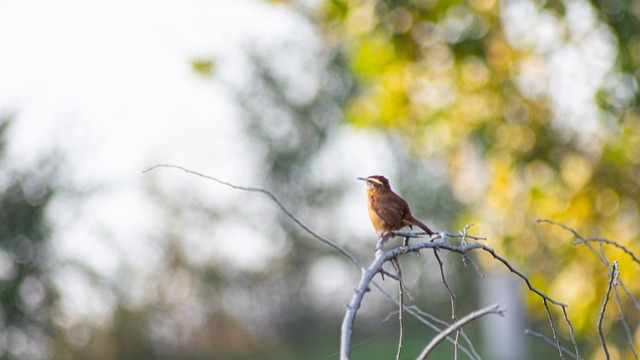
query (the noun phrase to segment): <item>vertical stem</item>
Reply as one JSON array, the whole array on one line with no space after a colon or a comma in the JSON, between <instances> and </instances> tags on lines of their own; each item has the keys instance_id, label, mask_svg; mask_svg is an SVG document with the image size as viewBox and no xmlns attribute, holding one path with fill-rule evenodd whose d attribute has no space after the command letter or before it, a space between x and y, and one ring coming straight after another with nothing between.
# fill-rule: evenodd
<instances>
[{"instance_id":1,"label":"vertical stem","mask_svg":"<svg viewBox=\"0 0 640 360\"><path fill-rule=\"evenodd\" d=\"M396 271L398 278L399 302L398 300L399 310L399 341L398 348L396 356L396 360L400 360L400 356L402 348L404 332L404 321L403 317L404 307L404 284L401 270L399 261L397 258L393 258L392 263Z\"/></svg>"}]
</instances>

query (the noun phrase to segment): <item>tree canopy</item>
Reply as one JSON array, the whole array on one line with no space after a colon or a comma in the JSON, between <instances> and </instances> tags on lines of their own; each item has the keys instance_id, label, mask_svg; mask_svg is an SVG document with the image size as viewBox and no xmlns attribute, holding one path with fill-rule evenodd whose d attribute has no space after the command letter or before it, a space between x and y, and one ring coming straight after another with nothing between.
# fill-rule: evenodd
<instances>
[{"instance_id":1,"label":"tree canopy","mask_svg":"<svg viewBox=\"0 0 640 360\"><path fill-rule=\"evenodd\" d=\"M345 49L358 90L345 109L348 124L360 128L371 128L400 133L409 152L419 159L437 159L447 170L447 178L456 200L466 206L457 219L457 224L476 223L476 232L488 236L497 249L539 275L535 282L570 304L579 332L593 331L601 295L596 289L607 282L602 274L608 270L587 254L571 248L572 238L548 226L533 224L536 218L550 218L576 228L632 245L640 234L640 120L638 112L638 45L639 7L637 1L576 1L561 2L472 0L468 1L394 1L326 0L317 15L327 40ZM621 277L631 280L637 270L629 257L620 257ZM423 168L422 181L429 182L429 171ZM632 290L639 291L637 281Z\"/></svg>"}]
</instances>

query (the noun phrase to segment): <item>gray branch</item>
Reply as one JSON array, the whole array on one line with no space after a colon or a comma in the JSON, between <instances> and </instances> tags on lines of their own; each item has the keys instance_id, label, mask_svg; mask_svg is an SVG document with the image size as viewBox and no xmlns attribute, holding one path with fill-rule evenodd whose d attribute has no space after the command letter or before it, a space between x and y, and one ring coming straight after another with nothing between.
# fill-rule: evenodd
<instances>
[{"instance_id":1,"label":"gray branch","mask_svg":"<svg viewBox=\"0 0 640 360\"><path fill-rule=\"evenodd\" d=\"M419 360L424 360L433 349L445 338L452 333L459 330L468 323L479 318L488 314L496 314L502 316L504 315L505 310L499 309L499 305L496 304L473 312L469 314L457 321L434 337L430 342L423 350L417 358Z\"/></svg>"},{"instance_id":2,"label":"gray branch","mask_svg":"<svg viewBox=\"0 0 640 360\"><path fill-rule=\"evenodd\" d=\"M560 347L559 340L557 339L556 330L552 320L548 303L551 303L564 309L568 306L551 298L533 286L527 276L512 266L507 260L496 253L492 248L480 243L476 243L460 245L454 245L443 242L435 242L429 241L416 243L412 245L399 247L383 252L381 244L387 239L381 238L378 243L375 261L367 268L362 270L362 277L349 304L343 320L340 351L340 360L346 360L350 359L351 336L356 315L359 308L372 280L377 274L382 272L382 267L384 263L401 255L406 253L415 252L425 249L440 249L458 253L463 255L472 250L482 250L490 254L515 274L525 281L530 291L534 292L542 298L546 310L549 317L554 336L558 342L557 346ZM405 232L401 233L396 232L395 235L413 237L420 237L415 233ZM568 318L564 319L570 324Z\"/></svg>"},{"instance_id":3,"label":"gray branch","mask_svg":"<svg viewBox=\"0 0 640 360\"><path fill-rule=\"evenodd\" d=\"M602 324L607 305L614 282L618 275L618 265L617 261L613 261L609 280L607 289L601 310L599 314L598 320L597 324L598 332L603 349L606 359L610 359L610 356L606 342L602 329Z\"/></svg>"}]
</instances>

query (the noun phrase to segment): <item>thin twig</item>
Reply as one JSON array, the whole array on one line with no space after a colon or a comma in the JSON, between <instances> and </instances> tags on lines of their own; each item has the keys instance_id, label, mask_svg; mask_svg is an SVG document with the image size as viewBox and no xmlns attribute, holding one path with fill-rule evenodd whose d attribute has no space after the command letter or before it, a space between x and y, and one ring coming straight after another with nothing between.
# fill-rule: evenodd
<instances>
[{"instance_id":1,"label":"thin twig","mask_svg":"<svg viewBox=\"0 0 640 360\"><path fill-rule=\"evenodd\" d=\"M468 235L468 229L474 225L475 224L467 224L462 230L460 235L462 236L461 243L464 244L466 243L466 239Z\"/></svg>"},{"instance_id":2,"label":"thin twig","mask_svg":"<svg viewBox=\"0 0 640 360\"><path fill-rule=\"evenodd\" d=\"M449 285L446 279L444 269L444 264L439 255L437 249L433 249L434 255L439 265L440 272L442 281L449 294L451 307L451 317L454 322L458 320L456 313L456 297ZM458 340L460 332L459 329L456 333L454 347L454 359L457 359L458 351ZM466 253L462 255L466 255Z\"/></svg>"},{"instance_id":3,"label":"thin twig","mask_svg":"<svg viewBox=\"0 0 640 360\"><path fill-rule=\"evenodd\" d=\"M474 224L467 224L460 233L461 233L462 237L461 240L461 244L466 244L467 242L466 243L467 230ZM466 268L467 264L467 256L466 254L462 254L461 256L463 264Z\"/></svg>"},{"instance_id":4,"label":"thin twig","mask_svg":"<svg viewBox=\"0 0 640 360\"><path fill-rule=\"evenodd\" d=\"M579 240L583 240L584 238L582 235L575 230L564 224L560 223L547 219L538 219L537 218L536 223L547 223L552 225L557 226L573 234L575 238ZM607 263L607 260L599 253L587 242L583 243L603 262Z\"/></svg>"},{"instance_id":5,"label":"thin twig","mask_svg":"<svg viewBox=\"0 0 640 360\"><path fill-rule=\"evenodd\" d=\"M433 330L437 333L441 332L443 329L437 326L432 322L435 322L443 326L449 326L449 324L433 315L422 310L414 305L412 306L405 306L405 312L409 313L416 319ZM471 341L466 334L462 333L463 338L469 347L469 349L462 345L459 346L462 351L471 359L476 360L481 360L481 358ZM373 285L380 290L387 299L398 302L390 294L383 289L379 288L379 284L372 282ZM453 345L454 341L451 337L445 339Z\"/></svg>"},{"instance_id":6,"label":"thin twig","mask_svg":"<svg viewBox=\"0 0 640 360\"><path fill-rule=\"evenodd\" d=\"M405 311L409 312L409 310L415 311L419 315L424 316L444 326L449 326L450 324L430 314L423 311L417 307L413 306L408 306L410 307L405 307ZM466 343L468 344L470 349L473 353L473 356L466 351L464 346L460 345L460 349L468 356L472 359L482 360L480 356L474 348L473 344L464 331L462 331L461 334ZM442 330L436 327L431 327L439 334ZM447 337L447 340L452 344L454 344L454 340L450 337Z\"/></svg>"},{"instance_id":7,"label":"thin twig","mask_svg":"<svg viewBox=\"0 0 640 360\"><path fill-rule=\"evenodd\" d=\"M278 205L278 206L293 222L299 226L309 234L318 240L333 248L351 261L356 266L361 269L363 266L352 254L337 244L320 235L306 225L296 217L282 204L278 198L269 191L261 188L239 186L223 181L211 176L205 175L195 171L177 165L167 164L158 164L148 169L143 171L143 174L158 168L175 168L194 175L217 182L218 183L232 188L249 192L253 192L265 194L267 196Z\"/></svg>"},{"instance_id":8,"label":"thin twig","mask_svg":"<svg viewBox=\"0 0 640 360\"><path fill-rule=\"evenodd\" d=\"M543 222L560 227L567 231L572 233L577 240L572 243L575 245L582 244L589 245L589 242L597 242L601 244L605 243L606 244L613 246L621 250L632 258L634 262L640 265L640 258L634 254L631 250L624 246L614 241L605 238L597 237L589 237L587 238L583 236L575 230L566 225L551 220L545 219L537 219L536 222L539 223ZM596 253L603 262L607 262L601 255ZM592 248L591 248L594 252L596 251Z\"/></svg>"},{"instance_id":9,"label":"thin twig","mask_svg":"<svg viewBox=\"0 0 640 360\"><path fill-rule=\"evenodd\" d=\"M572 233L576 238L582 239L583 237L575 230L564 224L547 219L542 218L534 220L537 223L546 223L560 227L567 231Z\"/></svg>"},{"instance_id":10,"label":"thin twig","mask_svg":"<svg viewBox=\"0 0 640 360\"><path fill-rule=\"evenodd\" d=\"M556 345L557 350L558 348L559 354L561 359L564 359L562 348L559 337L556 330L551 312L546 299L544 297L543 300L543 304L545 308L552 331L553 337L555 341Z\"/></svg>"},{"instance_id":11,"label":"thin twig","mask_svg":"<svg viewBox=\"0 0 640 360\"><path fill-rule=\"evenodd\" d=\"M403 317L404 307L404 295L403 297L404 284L400 264L398 258L392 259L392 263L396 271L398 279L398 290L399 308L399 312L398 316L399 320L399 339L398 348L396 356L396 360L400 360L400 357L402 348L404 332L404 321Z\"/></svg>"},{"instance_id":12,"label":"thin twig","mask_svg":"<svg viewBox=\"0 0 640 360\"><path fill-rule=\"evenodd\" d=\"M600 339L605 355L606 359L610 359L610 356L606 342L602 329L602 324L606 307L613 285L614 281L617 276L618 269L618 265L617 261L613 261L611 270L610 275L610 279L608 283L608 286L600 313L599 314L597 326Z\"/></svg>"},{"instance_id":13,"label":"thin twig","mask_svg":"<svg viewBox=\"0 0 640 360\"><path fill-rule=\"evenodd\" d=\"M579 352L577 343L573 326L568 317L567 310L564 306L562 309L565 321L566 321L569 327L572 343L574 347L575 353L575 357L579 360L581 359Z\"/></svg>"},{"instance_id":14,"label":"thin twig","mask_svg":"<svg viewBox=\"0 0 640 360\"><path fill-rule=\"evenodd\" d=\"M542 334L529 329L526 329L524 333L535 337L538 338L552 347L556 348L557 344L554 341L550 339L546 336ZM569 356L574 359L580 359L578 355L578 357L569 350L563 346L562 345L561 349L563 352Z\"/></svg>"},{"instance_id":15,"label":"thin twig","mask_svg":"<svg viewBox=\"0 0 640 360\"><path fill-rule=\"evenodd\" d=\"M584 237L577 231L563 224L545 219L540 219L536 222L545 222L560 227L573 234L576 240L572 243L575 245L583 244L596 256L607 270L615 266L615 272L611 269L611 275L605 299L602 309L599 315L598 326L598 330L605 354L609 358L608 350L606 344L602 331L602 322L606 306L611 290L613 280L613 285L614 295L620 311L620 319L626 332L628 338L632 338L630 330L623 313L622 306L617 289L619 284L635 305L636 309L640 310L640 303L636 297L630 292L621 279L619 279L617 271L618 265L615 260L612 266L607 257L604 248L605 244L613 246L621 250L632 258L635 263L640 264L640 259L630 250L624 246L610 240L596 236L588 238ZM630 344L632 351L637 360L638 355L631 339ZM572 333L572 339L578 358L580 358L579 352ZM599 246L599 251L591 245L592 242L597 242ZM573 328L570 324L570 329L573 334ZM567 317L565 311L565 319Z\"/></svg>"},{"instance_id":16,"label":"thin twig","mask_svg":"<svg viewBox=\"0 0 640 360\"><path fill-rule=\"evenodd\" d=\"M467 255L464 255L464 258L472 264L477 273L480 278L484 279L485 277L480 268L478 264L472 258Z\"/></svg>"},{"instance_id":17,"label":"thin twig","mask_svg":"<svg viewBox=\"0 0 640 360\"><path fill-rule=\"evenodd\" d=\"M617 278L613 285L614 298L616 302L619 312L619 319L622 324L626 334L629 345L636 360L638 360L638 354L634 344L632 332L626 320L623 310L622 302L619 295L617 287ZM619 277L619 272L615 275Z\"/></svg>"},{"instance_id":18,"label":"thin twig","mask_svg":"<svg viewBox=\"0 0 640 360\"><path fill-rule=\"evenodd\" d=\"M431 351L447 336L453 332L458 330L468 323L476 319L489 314L496 314L502 316L504 315L505 310L500 309L498 304L496 304L485 308L471 313L460 319L437 335L430 341L417 358L417 359L422 360L426 358Z\"/></svg>"},{"instance_id":19,"label":"thin twig","mask_svg":"<svg viewBox=\"0 0 640 360\"><path fill-rule=\"evenodd\" d=\"M387 276L397 281L401 281L400 280L395 274L391 273L384 269L382 269L381 272L381 276L383 279L384 281L384 277Z\"/></svg>"},{"instance_id":20,"label":"thin twig","mask_svg":"<svg viewBox=\"0 0 640 360\"><path fill-rule=\"evenodd\" d=\"M477 245L483 250L491 254L494 258L500 262L505 266L513 273L522 279L526 284L529 290L535 293L542 298L548 301L557 306L562 307L566 307L569 305L554 300L534 287L531 283L527 276L526 276L521 272L513 267L506 259L496 254L494 250L488 247L478 243L471 244L473 245Z\"/></svg>"},{"instance_id":21,"label":"thin twig","mask_svg":"<svg viewBox=\"0 0 640 360\"><path fill-rule=\"evenodd\" d=\"M433 323L437 323L445 327L449 326L450 324L443 320L438 318L435 316L420 309L418 306L413 305L411 306L405 306L404 311L410 314L417 320L432 329L437 333L441 332L443 329ZM471 341L463 331L462 336L469 348L468 350L464 345L459 345L460 349L472 360L481 360L481 358ZM394 304L399 305L399 301L383 288L373 279L372 285L381 292L382 295L390 301L396 303ZM382 320L386 321L395 314L395 310ZM454 341L450 336L445 339L454 345Z\"/></svg>"},{"instance_id":22,"label":"thin twig","mask_svg":"<svg viewBox=\"0 0 640 360\"><path fill-rule=\"evenodd\" d=\"M618 283L623 289L627 295L632 301L637 310L640 310L640 302L631 292L624 284L621 279L618 279Z\"/></svg>"},{"instance_id":23,"label":"thin twig","mask_svg":"<svg viewBox=\"0 0 640 360\"><path fill-rule=\"evenodd\" d=\"M600 249L600 253L605 261L605 263L604 264L608 270L611 265L606 254L604 247L604 243L600 242L598 244Z\"/></svg>"},{"instance_id":24,"label":"thin twig","mask_svg":"<svg viewBox=\"0 0 640 360\"><path fill-rule=\"evenodd\" d=\"M456 310L455 301L456 297L449 285L446 279L444 271L444 264L439 255L437 249L433 249L434 254L437 261L439 265L440 272L442 281L449 294L451 307L451 317L453 321L457 320L456 315Z\"/></svg>"},{"instance_id":25,"label":"thin twig","mask_svg":"<svg viewBox=\"0 0 640 360\"><path fill-rule=\"evenodd\" d=\"M484 278L484 276L476 262L465 253L465 254L460 255L462 256L463 263L466 267L468 260L473 265L476 271L481 278ZM460 231L460 234L462 238L461 240L461 244L465 244L467 243L466 239L469 235L468 234L468 229L474 224L469 224L464 227L462 231Z\"/></svg>"},{"instance_id":26,"label":"thin twig","mask_svg":"<svg viewBox=\"0 0 640 360\"><path fill-rule=\"evenodd\" d=\"M593 237L589 238L584 238L574 241L573 245L589 242L593 242L604 243L615 247L621 250L632 258L634 262L640 265L640 259L630 250L624 246L614 241L608 239L597 237Z\"/></svg>"}]
</instances>

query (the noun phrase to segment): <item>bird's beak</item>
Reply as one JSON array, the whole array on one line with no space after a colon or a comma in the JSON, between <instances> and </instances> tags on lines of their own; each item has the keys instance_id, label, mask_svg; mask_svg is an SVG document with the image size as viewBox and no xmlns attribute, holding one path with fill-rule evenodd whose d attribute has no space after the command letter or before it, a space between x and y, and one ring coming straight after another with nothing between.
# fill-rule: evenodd
<instances>
[{"instance_id":1,"label":"bird's beak","mask_svg":"<svg viewBox=\"0 0 640 360\"><path fill-rule=\"evenodd\" d=\"M358 177L357 179L359 180L366 181L366 178Z\"/></svg>"}]
</instances>

